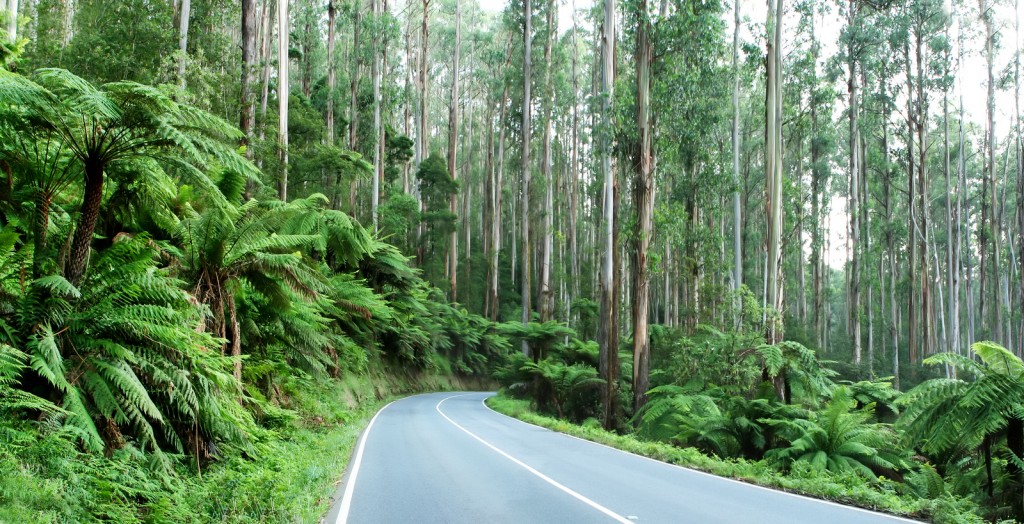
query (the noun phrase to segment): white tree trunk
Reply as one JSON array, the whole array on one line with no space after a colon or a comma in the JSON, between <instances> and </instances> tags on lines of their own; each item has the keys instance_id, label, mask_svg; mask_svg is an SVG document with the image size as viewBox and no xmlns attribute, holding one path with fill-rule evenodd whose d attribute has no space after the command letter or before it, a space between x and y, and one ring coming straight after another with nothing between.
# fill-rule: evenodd
<instances>
[{"instance_id":1,"label":"white tree trunk","mask_svg":"<svg viewBox=\"0 0 1024 524\"><path fill-rule=\"evenodd\" d=\"M289 35L290 31L289 0L278 0L279 43L278 54L279 59L278 72L279 129L279 147L281 162L281 177L279 183L279 198L283 201L287 201L288 177L288 131L289 89Z\"/></svg>"}]
</instances>

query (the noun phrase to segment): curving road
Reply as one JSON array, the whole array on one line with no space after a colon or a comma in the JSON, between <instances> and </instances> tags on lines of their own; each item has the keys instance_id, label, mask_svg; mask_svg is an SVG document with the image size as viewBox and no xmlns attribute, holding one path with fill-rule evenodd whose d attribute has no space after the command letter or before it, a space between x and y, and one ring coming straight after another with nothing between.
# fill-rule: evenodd
<instances>
[{"instance_id":1,"label":"curving road","mask_svg":"<svg viewBox=\"0 0 1024 524\"><path fill-rule=\"evenodd\" d=\"M624 523L848 523L911 522L903 519L776 491L662 463L557 433L498 414L482 404L491 393L437 393L408 397L388 405L374 417L359 442L340 490L341 497L328 514L326 523L561 523L619 522Z\"/></svg>"}]
</instances>

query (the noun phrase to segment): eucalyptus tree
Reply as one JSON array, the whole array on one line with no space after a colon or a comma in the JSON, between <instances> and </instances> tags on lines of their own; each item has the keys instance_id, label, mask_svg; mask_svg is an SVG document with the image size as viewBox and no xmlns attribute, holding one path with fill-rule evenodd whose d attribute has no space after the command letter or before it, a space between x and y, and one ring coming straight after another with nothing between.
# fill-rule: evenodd
<instances>
[{"instance_id":1,"label":"eucalyptus tree","mask_svg":"<svg viewBox=\"0 0 1024 524\"><path fill-rule=\"evenodd\" d=\"M242 19L241 23L242 57L240 91L240 129L244 135L244 140L250 140L253 133L255 106L252 84L252 78L255 71L256 57L257 24L256 9L256 0L243 0L241 8ZM270 0L264 0L265 4Z\"/></svg>"},{"instance_id":2,"label":"eucalyptus tree","mask_svg":"<svg viewBox=\"0 0 1024 524\"><path fill-rule=\"evenodd\" d=\"M454 181L458 180L457 152L459 140L459 103L460 51L462 46L461 27L461 13L460 2L455 2L455 8L454 23L455 29L454 50L452 62L452 81L451 85L448 120L448 154L447 158L449 177ZM447 267L450 291L450 299L455 302L457 296L458 238L458 229L454 228L449 241L447 257ZM450 211L452 215L457 215L457 193L453 191L450 196Z\"/></svg>"},{"instance_id":3,"label":"eucalyptus tree","mask_svg":"<svg viewBox=\"0 0 1024 524\"><path fill-rule=\"evenodd\" d=\"M531 214L530 199L532 166L530 156L532 130L531 125L532 99L531 94L532 40L533 36L532 21L532 0L524 0L523 5L524 20L523 33L524 50L523 59L523 85L521 161L522 177L522 190L520 195L522 276L521 281L521 319L524 326L530 322L532 314L531 298L532 286L530 219ZM530 344L524 339L522 343L522 350L525 355L530 356Z\"/></svg>"},{"instance_id":4,"label":"eucalyptus tree","mask_svg":"<svg viewBox=\"0 0 1024 524\"><path fill-rule=\"evenodd\" d=\"M614 201L615 181L612 165L613 141L613 119L611 103L613 99L615 47L615 0L604 0L600 39L600 67L597 72L600 82L598 124L596 131L602 187L601 239L600 308L598 325L599 361L600 376L605 382L602 398L603 410L603 424L606 429L613 429L616 425L616 418L618 411L618 393L617 386L619 374L617 317L618 313L614 284L615 260L617 253L614 230L617 224Z\"/></svg>"},{"instance_id":5,"label":"eucalyptus tree","mask_svg":"<svg viewBox=\"0 0 1024 524\"><path fill-rule=\"evenodd\" d=\"M290 52L289 39L291 30L289 8L290 0L278 0L278 84L277 88L279 129L278 134L278 148L281 170L280 177L278 181L278 195L281 200L287 201L288 181L288 136L290 83L289 69L290 59Z\"/></svg>"},{"instance_id":6,"label":"eucalyptus tree","mask_svg":"<svg viewBox=\"0 0 1024 524\"><path fill-rule=\"evenodd\" d=\"M996 219L995 151L996 146L995 129L995 103L996 81L994 69L997 37L994 0L978 0L979 17L984 27L984 51L986 67L986 127L985 156L982 181L981 210L978 251L980 256L979 295L979 316L983 332L998 341L1001 322L1001 310L999 306L997 286L999 270L1000 243L999 232L1001 228Z\"/></svg>"},{"instance_id":7,"label":"eucalyptus tree","mask_svg":"<svg viewBox=\"0 0 1024 524\"><path fill-rule=\"evenodd\" d=\"M554 0L549 0L546 7L546 21L545 28L546 36L544 50L544 81L541 101L543 114L544 128L542 140L542 174L545 190L541 237L540 271L538 289L538 305L541 321L550 321L554 308L554 297L551 285L553 239L554 191L552 128L552 113L554 101L554 95L552 87L552 69L556 66L552 62L552 53L557 27L555 23L556 7Z\"/></svg>"},{"instance_id":8,"label":"eucalyptus tree","mask_svg":"<svg viewBox=\"0 0 1024 524\"><path fill-rule=\"evenodd\" d=\"M636 212L634 236L632 277L633 299L633 407L635 412L643 406L649 386L650 360L650 343L648 331L649 311L649 256L654 198L654 183L652 170L653 154L653 136L651 112L651 68L653 59L652 26L647 0L639 0L635 6L636 40L635 56L636 78L636 110L637 142L633 164L634 173L633 186L633 201Z\"/></svg>"},{"instance_id":9,"label":"eucalyptus tree","mask_svg":"<svg viewBox=\"0 0 1024 524\"><path fill-rule=\"evenodd\" d=\"M765 172L767 203L768 242L767 259L767 304L774 310L773 317L766 329L770 344L782 340L781 312L782 306L781 264L782 220L782 192L783 178L782 151L782 82L780 70L782 66L782 49L783 0L777 0L774 4L769 2L767 29L766 80Z\"/></svg>"}]
</instances>

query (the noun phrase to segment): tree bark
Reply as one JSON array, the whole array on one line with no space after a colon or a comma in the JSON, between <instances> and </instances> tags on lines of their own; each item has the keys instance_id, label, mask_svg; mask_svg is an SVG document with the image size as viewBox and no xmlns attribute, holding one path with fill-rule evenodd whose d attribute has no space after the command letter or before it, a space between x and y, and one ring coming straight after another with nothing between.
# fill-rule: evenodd
<instances>
[{"instance_id":1,"label":"tree bark","mask_svg":"<svg viewBox=\"0 0 1024 524\"><path fill-rule=\"evenodd\" d=\"M544 114L544 133L542 141L542 174L545 185L544 213L541 235L542 239L541 248L540 280L538 288L538 305L541 322L551 320L553 312L553 295L551 285L551 264L553 245L553 192L554 192L552 167L552 107L554 100L551 84L552 54L554 35L556 30L554 14L557 8L553 0L549 0L547 10L546 23L547 35L544 52L545 68L542 102Z\"/></svg>"},{"instance_id":2,"label":"tree bark","mask_svg":"<svg viewBox=\"0 0 1024 524\"><path fill-rule=\"evenodd\" d=\"M279 183L279 198L283 201L287 201L288 182L289 142L288 131L289 89L289 39L290 31L289 0L279 0L278 6L279 38L278 63L279 138L278 142L281 161L281 175Z\"/></svg>"},{"instance_id":3,"label":"tree bark","mask_svg":"<svg viewBox=\"0 0 1024 524\"><path fill-rule=\"evenodd\" d=\"M373 86L374 108L374 149L373 153L374 175L372 183L371 210L371 218L374 231L378 230L378 211L380 195L380 185L383 174L384 152L384 132L381 120L381 86L382 64L385 54L380 47L381 41L384 37L380 32L375 31L372 40L373 55L371 59L371 70ZM373 0L372 5L375 29L380 24L383 14L381 0Z\"/></svg>"},{"instance_id":4,"label":"tree bark","mask_svg":"<svg viewBox=\"0 0 1024 524\"><path fill-rule=\"evenodd\" d=\"M860 264L860 255L862 248L860 244L861 227L859 214L861 198L859 194L860 185L859 132L859 87L857 71L857 52L854 39L851 35L847 51L848 64L849 126L849 166L850 188L848 204L850 209L851 259L849 302L852 327L853 361L854 365L860 365L862 360L861 303L860 289L861 285ZM850 0L848 8L848 28L852 35L857 21L857 5L855 0Z\"/></svg>"},{"instance_id":5,"label":"tree bark","mask_svg":"<svg viewBox=\"0 0 1024 524\"><path fill-rule=\"evenodd\" d=\"M531 321L531 272L530 217L530 185L531 177L530 152L532 97L531 99L532 25L532 6L530 1L524 1L524 49L523 82L524 96L522 110L522 144L521 148L522 164L521 224L522 246L521 250L522 262L521 294L522 298L521 319L524 326ZM529 344L524 340L522 344L522 351L527 357L531 355Z\"/></svg>"},{"instance_id":6,"label":"tree bark","mask_svg":"<svg viewBox=\"0 0 1024 524\"><path fill-rule=\"evenodd\" d=\"M768 342L773 344L782 340L783 328L781 319L782 309L782 288L780 274L781 267L782 191L783 176L781 128L782 118L781 73L781 47L783 0L776 0L774 8L769 4L768 22L769 30L769 40L767 46L766 143L766 172L768 239L766 293L768 304L774 311L773 316L766 330Z\"/></svg>"},{"instance_id":7,"label":"tree bark","mask_svg":"<svg viewBox=\"0 0 1024 524\"><path fill-rule=\"evenodd\" d=\"M255 6L256 0L242 0L242 66L240 91L241 95L240 105L241 111L239 128L244 133L243 144L248 145L253 135L254 117L254 103L252 91L252 75L254 70L256 53L256 24L257 20ZM179 79L184 89L184 56L179 67ZM183 35L180 42L183 54L187 36ZM183 20L182 24L183 32L187 33L187 22ZM252 152L247 148L246 153L248 157L252 158ZM187 17L183 15L183 19Z\"/></svg>"},{"instance_id":8,"label":"tree bark","mask_svg":"<svg viewBox=\"0 0 1024 524\"><path fill-rule=\"evenodd\" d=\"M335 108L336 74L335 56L336 44L336 9L334 0L328 0L328 30L327 53L327 103L325 121L326 119L327 134L326 138L329 146L333 146L335 142ZM333 194L332 188L327 188L329 193Z\"/></svg>"},{"instance_id":9,"label":"tree bark","mask_svg":"<svg viewBox=\"0 0 1024 524\"><path fill-rule=\"evenodd\" d=\"M180 89L184 92L186 85L185 75L187 62L187 50L189 25L191 13L190 0L181 0L181 11L179 15L179 54L177 75ZM13 0L16 4L18 0Z\"/></svg>"},{"instance_id":10,"label":"tree bark","mask_svg":"<svg viewBox=\"0 0 1024 524\"><path fill-rule=\"evenodd\" d=\"M70 249L67 268L65 272L66 279L74 285L78 286L82 282L88 262L92 238L97 223L103 196L104 173L105 167L102 162L94 159L88 159L85 163L85 181L82 206Z\"/></svg>"},{"instance_id":11,"label":"tree bark","mask_svg":"<svg viewBox=\"0 0 1024 524\"><path fill-rule=\"evenodd\" d=\"M740 189L739 168L740 144L740 68L739 61L740 17L740 2L735 0L734 5L733 65L733 114L732 135L733 165L733 182L735 186L733 197L733 292L738 291L743 284L742 221L742 213ZM737 324L742 313L736 307ZM737 294L735 307L739 305L739 298Z\"/></svg>"},{"instance_id":12,"label":"tree bark","mask_svg":"<svg viewBox=\"0 0 1024 524\"><path fill-rule=\"evenodd\" d=\"M649 288L649 270L648 255L652 233L653 200L654 184L652 176L652 137L650 107L651 66L653 58L650 21L647 0L640 0L637 13L638 17L636 58L638 147L634 163L633 200L637 215L634 237L633 282L633 384L633 401L634 413L638 412L646 402L649 383L650 349L648 330Z\"/></svg>"},{"instance_id":13,"label":"tree bark","mask_svg":"<svg viewBox=\"0 0 1024 524\"><path fill-rule=\"evenodd\" d=\"M614 189L615 181L612 169L613 123L612 106L614 78L615 12L615 0L604 0L604 17L601 30L600 71L600 124L597 128L601 174L603 182L602 245L602 258L600 284L600 318L598 323L599 371L604 383L602 399L603 409L603 426L610 431L615 428L618 409L617 390L619 371L617 348L618 342L617 320L618 312L614 285L616 247L614 230L615 222Z\"/></svg>"},{"instance_id":14,"label":"tree bark","mask_svg":"<svg viewBox=\"0 0 1024 524\"><path fill-rule=\"evenodd\" d=\"M448 151L448 172L453 181L458 181L457 156L459 125L459 88L461 33L461 13L460 2L455 2L455 46L454 50L450 104L449 108ZM454 227L451 233L448 249L448 261L450 293L450 300L454 303L457 299L457 274L458 258L457 254L458 228ZM450 195L450 212L453 216L457 216L457 192L453 191ZM469 218L464 216L463 220Z\"/></svg>"}]
</instances>

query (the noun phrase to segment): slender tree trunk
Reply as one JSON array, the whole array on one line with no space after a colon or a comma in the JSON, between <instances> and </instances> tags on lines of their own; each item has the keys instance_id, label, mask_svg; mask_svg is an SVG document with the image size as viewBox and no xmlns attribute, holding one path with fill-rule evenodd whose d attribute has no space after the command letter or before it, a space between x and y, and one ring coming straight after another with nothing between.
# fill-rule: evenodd
<instances>
[{"instance_id":1,"label":"slender tree trunk","mask_svg":"<svg viewBox=\"0 0 1024 524\"><path fill-rule=\"evenodd\" d=\"M17 43L18 35L19 0L7 0L7 25L6 29L8 41ZM188 2L188 0L183 0L184 2Z\"/></svg>"},{"instance_id":2,"label":"slender tree trunk","mask_svg":"<svg viewBox=\"0 0 1024 524\"><path fill-rule=\"evenodd\" d=\"M373 154L374 176L372 183L371 208L371 217L374 231L378 230L378 211L380 195L380 185L383 175L384 153L384 131L381 120L381 76L383 72L382 62L385 54L379 46L383 36L380 32L375 31L372 40L371 72L373 85L374 109L374 150ZM378 27L383 17L383 12L381 0L373 0L372 4L374 27Z\"/></svg>"},{"instance_id":3,"label":"slender tree trunk","mask_svg":"<svg viewBox=\"0 0 1024 524\"><path fill-rule=\"evenodd\" d=\"M859 87L857 69L857 52L853 38L850 38L847 53L848 60L849 130L849 162L850 192L849 196L851 247L852 254L850 276L850 314L852 325L853 363L860 366L862 360L861 295L860 255L862 248L860 244L860 206L861 198L858 192L860 188L859 129ZM848 8L848 26L853 32L857 17L857 5L854 0L850 0Z\"/></svg>"},{"instance_id":4,"label":"slender tree trunk","mask_svg":"<svg viewBox=\"0 0 1024 524\"><path fill-rule=\"evenodd\" d=\"M576 99L579 95L578 65L579 59L578 54L576 9L574 0L572 4L573 17L572 44L572 84L573 94L572 121L573 119L571 161L569 187L570 208L569 213L569 229L568 233L570 249L571 286L573 299L580 296L580 255L578 247L578 217L579 197L578 193L579 181L579 104Z\"/></svg>"},{"instance_id":5,"label":"slender tree trunk","mask_svg":"<svg viewBox=\"0 0 1024 524\"><path fill-rule=\"evenodd\" d=\"M650 107L651 66L653 58L650 17L646 0L640 0L638 7L637 47L636 56L638 150L634 162L635 176L633 184L633 200L637 215L634 237L633 282L633 370L633 400L634 414L646 403L649 384L650 346L648 333L649 285L648 255L652 233L652 223L654 192L654 183L652 175L652 137Z\"/></svg>"},{"instance_id":6,"label":"slender tree trunk","mask_svg":"<svg viewBox=\"0 0 1024 524\"><path fill-rule=\"evenodd\" d=\"M419 128L417 134L418 149L420 153L419 161L421 162L430 155L429 116L429 18L430 0L422 0L422 6L421 41L419 71ZM424 225L422 221L417 226L417 238L418 250L417 262L422 265L424 257L421 240L424 232ZM424 210L421 193L417 187L415 193L418 205L418 210L421 214Z\"/></svg>"},{"instance_id":7,"label":"slender tree trunk","mask_svg":"<svg viewBox=\"0 0 1024 524\"><path fill-rule=\"evenodd\" d=\"M498 158L493 193L494 219L491 224L491 250L489 291L491 306L491 320L497 320L500 314L499 283L499 256L501 248L502 198L504 164L505 156L506 121L508 107L509 89L506 83L501 96L501 106L499 120Z\"/></svg>"},{"instance_id":8,"label":"slender tree trunk","mask_svg":"<svg viewBox=\"0 0 1024 524\"><path fill-rule=\"evenodd\" d=\"M769 343L776 343L782 340L783 330L781 319L782 303L782 284L780 276L781 264L782 196L783 174L781 128L782 119L781 42L782 30L783 0L776 0L774 8L769 1L769 39L767 49L766 144L766 179L768 202L767 210L768 238L766 294L769 304L773 311L773 318L766 330ZM780 396L785 400L785 393Z\"/></svg>"},{"instance_id":9,"label":"slender tree trunk","mask_svg":"<svg viewBox=\"0 0 1024 524\"><path fill-rule=\"evenodd\" d=\"M617 321L618 314L615 289L615 264L616 250L614 190L615 181L612 169L613 119L611 102L613 98L615 38L615 0L604 0L604 15L601 31L600 68L600 122L597 128L598 150L603 187L602 240L602 259L600 285L600 319L598 323L599 371L605 382L603 390L604 427L610 430L616 427L619 366L617 351L618 340Z\"/></svg>"},{"instance_id":10,"label":"slender tree trunk","mask_svg":"<svg viewBox=\"0 0 1024 524\"><path fill-rule=\"evenodd\" d=\"M177 75L180 89L184 91L186 86L185 71L186 73L188 39L189 25L191 13L190 0L181 0L181 11L179 15L179 54ZM255 38L251 38L253 49L255 46ZM251 7L253 17L254 19L255 9ZM242 22L244 26L248 20ZM255 27L255 20L251 24ZM13 0L16 5L18 0ZM251 76L251 67L249 75Z\"/></svg>"},{"instance_id":11,"label":"slender tree trunk","mask_svg":"<svg viewBox=\"0 0 1024 524\"><path fill-rule=\"evenodd\" d=\"M545 69L542 102L544 117L544 133L542 141L542 173L545 183L544 216L542 221L540 279L538 288L538 305L541 321L551 320L554 300L551 285L551 264L553 245L553 200L554 196L552 146L552 106L554 102L551 85L552 51L555 33L557 29L555 25L555 13L557 8L553 0L548 1L546 21L547 33L544 51Z\"/></svg>"},{"instance_id":12,"label":"slender tree trunk","mask_svg":"<svg viewBox=\"0 0 1024 524\"><path fill-rule=\"evenodd\" d=\"M448 155L448 172L453 181L458 181L457 155L459 124L459 88L461 33L461 10L459 2L455 2L455 42L453 62L451 93L449 110ZM457 252L458 228L454 227L451 234L448 249L448 258L450 297L453 302L457 300L457 267L458 261ZM453 191L450 196L450 212L453 216L457 216L457 192ZM469 217L463 217L464 221Z\"/></svg>"},{"instance_id":13,"label":"slender tree trunk","mask_svg":"<svg viewBox=\"0 0 1024 524\"><path fill-rule=\"evenodd\" d=\"M918 27L916 34L917 85L916 115L915 122L918 138L917 188L918 192L917 203L917 214L920 226L915 224L914 228L918 230L917 236L919 244L920 266L920 288L921 298L920 306L922 326L923 355L928 356L934 352L934 344L935 330L933 324L934 316L931 292L932 282L929 265L930 261L927 237L929 229L928 212L927 135L927 94L924 88L925 77L924 72L924 63L926 59L923 49L924 29Z\"/></svg>"},{"instance_id":14,"label":"slender tree trunk","mask_svg":"<svg viewBox=\"0 0 1024 524\"><path fill-rule=\"evenodd\" d=\"M336 9L334 0L328 0L328 30L327 53L327 104L326 113L327 141L328 145L333 146L335 142L335 107L336 73L335 57L336 45ZM326 188L329 192L333 195L332 188Z\"/></svg>"},{"instance_id":15,"label":"slender tree trunk","mask_svg":"<svg viewBox=\"0 0 1024 524\"><path fill-rule=\"evenodd\" d=\"M993 287L988 285L989 273L987 261L989 253L989 245L995 225L993 220L995 199L994 176L995 143L994 134L995 86L994 75L994 42L995 34L991 0L979 0L980 16L985 27L985 54L987 70L987 102L986 107L987 123L983 177L983 185L981 207L981 224L978 243L978 249L980 258L979 299L978 307L983 335L994 338L994 327L986 314L990 298L985 291ZM993 307L998 307L996 302L992 301ZM990 273L996 274L997 270Z\"/></svg>"},{"instance_id":16,"label":"slender tree trunk","mask_svg":"<svg viewBox=\"0 0 1024 524\"><path fill-rule=\"evenodd\" d=\"M734 5L733 65L733 118L732 131L733 165L733 182L735 186L733 197L733 291L738 291L743 284L742 224L741 189L739 175L740 138L740 67L739 63L740 15L740 2L735 0ZM738 323L742 313L739 309L740 299L737 294L736 299L736 322Z\"/></svg>"},{"instance_id":17,"label":"slender tree trunk","mask_svg":"<svg viewBox=\"0 0 1024 524\"><path fill-rule=\"evenodd\" d=\"M812 81L812 102L810 106L811 128L812 138L811 142L812 196L812 242L811 255L812 261L813 313L816 348L824 348L823 317L823 279L824 267L823 246L824 200L825 196L824 192L825 176L822 169L822 153L820 145L817 101L818 93L817 68L820 52L820 46L815 29L815 15L812 14L810 27L811 31Z\"/></svg>"},{"instance_id":18,"label":"slender tree trunk","mask_svg":"<svg viewBox=\"0 0 1024 524\"><path fill-rule=\"evenodd\" d=\"M263 37L261 47L262 65L263 69L262 88L260 107L261 108L260 115L259 135L261 142L265 137L270 83L272 68L271 63L272 45L277 9L277 7L272 0L264 0L264 6L262 18L263 30Z\"/></svg>"},{"instance_id":19,"label":"slender tree trunk","mask_svg":"<svg viewBox=\"0 0 1024 524\"><path fill-rule=\"evenodd\" d=\"M236 303L233 294L229 292L225 294L229 315L231 334L231 355L235 360L233 366L233 373L235 380L241 383L242 378L241 343L241 334L240 325L238 319Z\"/></svg>"},{"instance_id":20,"label":"slender tree trunk","mask_svg":"<svg viewBox=\"0 0 1024 524\"><path fill-rule=\"evenodd\" d=\"M531 175L530 152L532 97L531 99L532 25L532 6L530 1L524 1L524 8L525 23L524 28L524 49L523 82L524 95L522 111L522 145L521 149L522 161L521 230L522 240L522 274L521 283L522 311L521 320L524 325L531 321L531 295L532 291L531 279L530 210L530 183ZM522 350L525 355L531 356L529 344L524 340L522 344Z\"/></svg>"},{"instance_id":21,"label":"slender tree trunk","mask_svg":"<svg viewBox=\"0 0 1024 524\"><path fill-rule=\"evenodd\" d=\"M913 76L910 68L909 37L907 42L904 46L904 54L907 71L907 133L908 163L907 169L908 177L908 206L911 222L908 234L909 260L908 259L910 290L908 324L909 324L908 339L909 363L914 364L918 363L918 316L919 306L917 245L914 229L917 227L915 178L914 135Z\"/></svg>"},{"instance_id":22,"label":"slender tree trunk","mask_svg":"<svg viewBox=\"0 0 1024 524\"><path fill-rule=\"evenodd\" d=\"M349 69L351 73L349 114L348 145L350 150L357 151L359 116L359 107L358 92L362 64L360 42L361 33L363 0L353 0L353 37L351 50L353 62ZM350 202L350 207L354 208L354 202Z\"/></svg>"},{"instance_id":23,"label":"slender tree trunk","mask_svg":"<svg viewBox=\"0 0 1024 524\"><path fill-rule=\"evenodd\" d=\"M948 87L943 88L943 167L946 186L946 252L948 308L948 315L950 327L946 350L951 353L956 352L960 336L957 306L958 298L956 290L956 277L957 271L954 262L954 240L952 224L953 189L951 175L951 157L950 152L949 127ZM946 76L950 75L950 56L949 51L947 47L944 63ZM946 25L946 37L949 42L949 25Z\"/></svg>"},{"instance_id":24,"label":"slender tree trunk","mask_svg":"<svg viewBox=\"0 0 1024 524\"><path fill-rule=\"evenodd\" d=\"M253 136L254 116L254 102L252 92L252 76L255 69L256 45L256 15L255 6L256 0L242 0L242 67L240 91L241 95L240 106L241 111L239 128L244 134L243 142L247 145ZM187 43L187 21L183 20L182 23L183 34L179 43L183 54ZM184 88L184 56L179 67L179 80ZM247 156L252 157L251 151L247 149ZM188 16L181 16L184 20Z\"/></svg>"},{"instance_id":25,"label":"slender tree trunk","mask_svg":"<svg viewBox=\"0 0 1024 524\"><path fill-rule=\"evenodd\" d=\"M411 122L413 111L413 95L412 84L414 57L412 49L412 40L413 28L412 24L413 18L411 14L407 16L405 34L405 51L406 59L404 95L404 107L403 132L405 136L412 136ZM412 190L410 183L410 162L404 162L402 169L402 189L404 194L409 194ZM417 166L420 160L418 142L414 147L415 162Z\"/></svg>"},{"instance_id":26,"label":"slender tree trunk","mask_svg":"<svg viewBox=\"0 0 1024 524\"><path fill-rule=\"evenodd\" d=\"M289 0L279 0L279 7L278 20L279 24L278 79L279 121L279 147L281 162L281 177L279 183L279 198L283 201L287 201L288 181L289 144L288 125L289 96L290 91L289 80L289 39L290 31Z\"/></svg>"}]
</instances>

